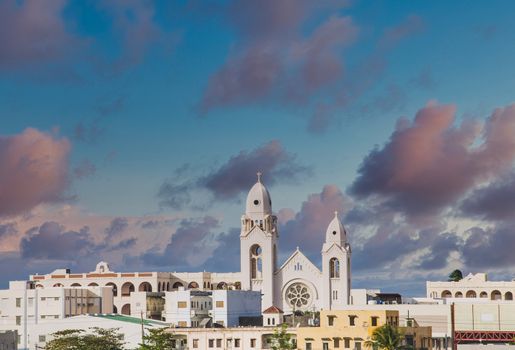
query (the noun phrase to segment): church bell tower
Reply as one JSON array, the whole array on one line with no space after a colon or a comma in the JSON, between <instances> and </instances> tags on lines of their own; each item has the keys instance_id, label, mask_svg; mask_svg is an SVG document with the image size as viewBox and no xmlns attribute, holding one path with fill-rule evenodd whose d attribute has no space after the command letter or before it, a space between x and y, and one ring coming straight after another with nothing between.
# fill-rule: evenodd
<instances>
[{"instance_id":1,"label":"church bell tower","mask_svg":"<svg viewBox=\"0 0 515 350\"><path fill-rule=\"evenodd\" d=\"M257 181L250 190L247 196L246 203L246 210L241 219L241 230L240 239L242 290L250 290L261 291L263 295L262 300L262 306L263 310L274 305L274 273L277 269L277 248L278 240L277 217L272 214L272 205L271 198L268 191L261 181L261 173L257 173Z\"/></svg>"}]
</instances>

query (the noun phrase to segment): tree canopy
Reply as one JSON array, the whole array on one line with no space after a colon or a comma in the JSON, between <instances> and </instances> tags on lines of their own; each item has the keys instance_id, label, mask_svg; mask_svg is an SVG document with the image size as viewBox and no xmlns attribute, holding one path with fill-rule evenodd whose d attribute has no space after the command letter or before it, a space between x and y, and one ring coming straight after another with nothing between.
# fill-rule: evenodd
<instances>
[{"instance_id":1,"label":"tree canopy","mask_svg":"<svg viewBox=\"0 0 515 350\"><path fill-rule=\"evenodd\" d=\"M166 328L160 328L158 329L149 329L148 334L144 335L143 339L143 343L139 346L138 350L165 350L172 349L172 346L175 345L175 335L169 332L166 332Z\"/></svg>"},{"instance_id":2,"label":"tree canopy","mask_svg":"<svg viewBox=\"0 0 515 350\"><path fill-rule=\"evenodd\" d=\"M463 276L461 270L457 269L453 271L449 274L448 281L457 282L463 279Z\"/></svg>"},{"instance_id":3,"label":"tree canopy","mask_svg":"<svg viewBox=\"0 0 515 350\"><path fill-rule=\"evenodd\" d=\"M280 328L276 328L271 338L271 345L273 350L286 350L295 349L295 344L292 338L292 334L287 332L287 324L283 323Z\"/></svg>"},{"instance_id":4,"label":"tree canopy","mask_svg":"<svg viewBox=\"0 0 515 350\"><path fill-rule=\"evenodd\" d=\"M366 341L365 344L368 347L373 347L374 349L387 350L400 350L408 348L402 344L403 337L397 328L388 324L382 326L375 329L372 334L371 339Z\"/></svg>"},{"instance_id":5,"label":"tree canopy","mask_svg":"<svg viewBox=\"0 0 515 350\"><path fill-rule=\"evenodd\" d=\"M95 327L90 328L91 332L86 332L85 330L77 329L63 330L52 334L53 339L46 344L45 350L123 350L124 348L123 335L118 333L118 329L106 329Z\"/></svg>"}]
</instances>

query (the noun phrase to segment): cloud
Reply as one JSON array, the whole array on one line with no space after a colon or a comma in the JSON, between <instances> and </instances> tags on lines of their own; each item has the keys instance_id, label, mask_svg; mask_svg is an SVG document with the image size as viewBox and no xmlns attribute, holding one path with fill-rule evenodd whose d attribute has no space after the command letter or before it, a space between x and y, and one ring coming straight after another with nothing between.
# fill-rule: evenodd
<instances>
[{"instance_id":1,"label":"cloud","mask_svg":"<svg viewBox=\"0 0 515 350\"><path fill-rule=\"evenodd\" d=\"M217 239L217 235L211 231L219 228L219 221L212 217L206 216L199 219L186 219L181 221L177 229L166 246L163 252L149 251L142 256L142 259L146 264L158 266L166 266L180 271L198 267L205 263L212 255L218 244Z\"/></svg>"},{"instance_id":2,"label":"cloud","mask_svg":"<svg viewBox=\"0 0 515 350\"><path fill-rule=\"evenodd\" d=\"M26 259L72 260L84 256L88 255L94 252L95 245L89 233L89 229L85 227L79 231L65 231L63 226L55 222L45 222L44 224L29 231L26 236L21 241L20 248L22 257Z\"/></svg>"},{"instance_id":3,"label":"cloud","mask_svg":"<svg viewBox=\"0 0 515 350\"><path fill-rule=\"evenodd\" d=\"M232 3L227 9L227 17L233 25L240 40L236 48L230 52L226 61L210 78L199 105L200 112L204 114L216 108L244 104L273 99L279 96L279 102L287 105L293 102L305 101L313 91L326 87L341 76L343 72L342 50L353 41L357 33L357 28L350 17L337 15L337 10L344 7L347 3L326 2L316 3L290 0L282 1L264 0L257 5L251 1L240 1ZM320 13L326 13L325 19L311 31L307 38L303 38L302 25L311 18Z\"/></svg>"},{"instance_id":4,"label":"cloud","mask_svg":"<svg viewBox=\"0 0 515 350\"><path fill-rule=\"evenodd\" d=\"M320 258L320 252L325 239L326 230L330 222L334 217L334 211L339 211L341 221L345 213L351 206L350 201L340 190L336 185L325 185L320 193L314 193L309 195L307 199L303 202L300 210L298 211L292 219L290 215L286 215L291 219L285 222L281 224L279 230L281 251L289 255L296 246L299 246L304 253L313 258L318 262ZM284 209L280 212L284 213Z\"/></svg>"},{"instance_id":5,"label":"cloud","mask_svg":"<svg viewBox=\"0 0 515 350\"><path fill-rule=\"evenodd\" d=\"M28 128L20 134L12 136L0 136L0 216L18 214L31 209L40 203L54 203L62 200L69 183L69 162L70 144L68 140L32 128Z\"/></svg>"},{"instance_id":6,"label":"cloud","mask_svg":"<svg viewBox=\"0 0 515 350\"><path fill-rule=\"evenodd\" d=\"M515 217L515 173L510 174L494 181L484 187L474 190L463 202L461 206L462 213L467 216L473 216L489 220L507 220Z\"/></svg>"},{"instance_id":7,"label":"cloud","mask_svg":"<svg viewBox=\"0 0 515 350\"><path fill-rule=\"evenodd\" d=\"M0 69L21 68L44 63L61 61L85 43L68 32L63 17L63 13L67 0L51 0L43 2L36 0L28 0L22 1L8 0L0 2Z\"/></svg>"},{"instance_id":8,"label":"cloud","mask_svg":"<svg viewBox=\"0 0 515 350\"><path fill-rule=\"evenodd\" d=\"M222 272L234 272L240 270L240 247L240 228L230 228L227 232L221 233L217 238L217 245L210 257L203 265L211 271Z\"/></svg>"},{"instance_id":9,"label":"cloud","mask_svg":"<svg viewBox=\"0 0 515 350\"><path fill-rule=\"evenodd\" d=\"M160 187L158 194L161 206L166 206L180 210L191 203L191 191L206 190L217 200L232 200L236 198L242 193L249 190L256 180L256 172L260 171L264 173L267 185L272 186L277 183L297 182L304 177L311 175L311 169L297 162L296 155L287 152L279 141L273 140L255 149L248 151L242 151L214 170L196 178L192 175L188 176L193 179L180 183L176 183L177 179L165 181Z\"/></svg>"},{"instance_id":10,"label":"cloud","mask_svg":"<svg viewBox=\"0 0 515 350\"><path fill-rule=\"evenodd\" d=\"M129 227L127 218L119 217L117 217L112 220L109 226L105 230L106 236L108 240L112 240L118 236Z\"/></svg>"},{"instance_id":11,"label":"cloud","mask_svg":"<svg viewBox=\"0 0 515 350\"><path fill-rule=\"evenodd\" d=\"M404 21L397 25L389 28L385 31L378 43L378 47L382 50L389 49L394 46L400 41L405 38L414 34L421 31L424 27L424 23L421 17L416 15L409 15Z\"/></svg>"},{"instance_id":12,"label":"cloud","mask_svg":"<svg viewBox=\"0 0 515 350\"><path fill-rule=\"evenodd\" d=\"M515 106L496 109L484 124L475 121L465 120L458 127L454 126L455 107L451 105L441 105L431 104L418 111L414 121L399 120L397 127L384 147L377 147L366 156L358 170L358 175L350 188L350 193L360 199L375 198L384 200L386 205L413 217L439 212L457 201L469 190L482 183L502 174L510 168L515 157L515 141L512 136L515 131Z\"/></svg>"},{"instance_id":13,"label":"cloud","mask_svg":"<svg viewBox=\"0 0 515 350\"><path fill-rule=\"evenodd\" d=\"M83 159L73 170L73 172L76 178L81 179L93 176L96 172L96 167L92 162L87 159Z\"/></svg>"},{"instance_id":14,"label":"cloud","mask_svg":"<svg viewBox=\"0 0 515 350\"><path fill-rule=\"evenodd\" d=\"M422 257L422 261L419 263L418 267L422 269L427 270L441 269L447 267L449 258L452 252L458 252L460 247L460 240L457 235L449 233L445 233L437 236L432 243L427 254Z\"/></svg>"},{"instance_id":15,"label":"cloud","mask_svg":"<svg viewBox=\"0 0 515 350\"><path fill-rule=\"evenodd\" d=\"M501 268L511 266L515 263L515 257L513 253L513 248L515 245L515 237L512 220L487 229L479 227L473 227L468 232L469 236L465 241L461 249L464 262L468 267L475 268Z\"/></svg>"}]
</instances>

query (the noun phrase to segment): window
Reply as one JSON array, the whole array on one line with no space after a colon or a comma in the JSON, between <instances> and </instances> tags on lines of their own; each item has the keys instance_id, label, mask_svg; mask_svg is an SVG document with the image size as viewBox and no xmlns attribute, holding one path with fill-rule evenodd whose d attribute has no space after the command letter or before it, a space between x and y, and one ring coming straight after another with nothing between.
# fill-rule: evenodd
<instances>
[{"instance_id":1,"label":"window","mask_svg":"<svg viewBox=\"0 0 515 350\"><path fill-rule=\"evenodd\" d=\"M238 338L234 340L234 346L235 348L239 348L240 346L240 339Z\"/></svg>"},{"instance_id":2,"label":"window","mask_svg":"<svg viewBox=\"0 0 515 350\"><path fill-rule=\"evenodd\" d=\"M349 322L350 326L354 326L356 325L355 323L355 319L358 317L355 315L349 315Z\"/></svg>"},{"instance_id":3,"label":"window","mask_svg":"<svg viewBox=\"0 0 515 350\"><path fill-rule=\"evenodd\" d=\"M21 316L16 316L16 325L21 325Z\"/></svg>"},{"instance_id":4,"label":"window","mask_svg":"<svg viewBox=\"0 0 515 350\"><path fill-rule=\"evenodd\" d=\"M222 347L222 339L216 339L216 347L218 348Z\"/></svg>"},{"instance_id":5,"label":"window","mask_svg":"<svg viewBox=\"0 0 515 350\"><path fill-rule=\"evenodd\" d=\"M21 298L16 298L16 307L19 308L21 307Z\"/></svg>"},{"instance_id":6,"label":"window","mask_svg":"<svg viewBox=\"0 0 515 350\"><path fill-rule=\"evenodd\" d=\"M185 301L179 301L177 305L178 308L187 308L187 302Z\"/></svg>"},{"instance_id":7,"label":"window","mask_svg":"<svg viewBox=\"0 0 515 350\"><path fill-rule=\"evenodd\" d=\"M340 339L336 338L334 338L334 348L339 348L340 346Z\"/></svg>"},{"instance_id":8,"label":"window","mask_svg":"<svg viewBox=\"0 0 515 350\"><path fill-rule=\"evenodd\" d=\"M329 350L329 344L326 342L324 342L323 345L323 350Z\"/></svg>"},{"instance_id":9,"label":"window","mask_svg":"<svg viewBox=\"0 0 515 350\"><path fill-rule=\"evenodd\" d=\"M356 343L355 341L355 350L361 350L361 342L357 341Z\"/></svg>"},{"instance_id":10,"label":"window","mask_svg":"<svg viewBox=\"0 0 515 350\"><path fill-rule=\"evenodd\" d=\"M37 341L42 342L46 342L46 336L44 335L39 335L38 339L40 339Z\"/></svg>"},{"instance_id":11,"label":"window","mask_svg":"<svg viewBox=\"0 0 515 350\"><path fill-rule=\"evenodd\" d=\"M178 324L179 327L187 327L187 321L179 321Z\"/></svg>"},{"instance_id":12,"label":"window","mask_svg":"<svg viewBox=\"0 0 515 350\"><path fill-rule=\"evenodd\" d=\"M208 344L209 348L213 348L214 346L214 339L209 339Z\"/></svg>"},{"instance_id":13,"label":"window","mask_svg":"<svg viewBox=\"0 0 515 350\"><path fill-rule=\"evenodd\" d=\"M306 342L306 350L312 350L312 344L310 342Z\"/></svg>"},{"instance_id":14,"label":"window","mask_svg":"<svg viewBox=\"0 0 515 350\"><path fill-rule=\"evenodd\" d=\"M272 325L275 325L275 318L272 318Z\"/></svg>"},{"instance_id":15,"label":"window","mask_svg":"<svg viewBox=\"0 0 515 350\"><path fill-rule=\"evenodd\" d=\"M224 306L224 301L216 301L216 308L223 308Z\"/></svg>"},{"instance_id":16,"label":"window","mask_svg":"<svg viewBox=\"0 0 515 350\"><path fill-rule=\"evenodd\" d=\"M251 348L255 348L256 346L256 339L252 338L254 339L250 339L250 346Z\"/></svg>"},{"instance_id":17,"label":"window","mask_svg":"<svg viewBox=\"0 0 515 350\"><path fill-rule=\"evenodd\" d=\"M193 348L198 348L199 339L193 339L193 345L192 343Z\"/></svg>"},{"instance_id":18,"label":"window","mask_svg":"<svg viewBox=\"0 0 515 350\"><path fill-rule=\"evenodd\" d=\"M339 278L340 276L340 264L338 259L336 258L331 258L329 262L330 278Z\"/></svg>"},{"instance_id":19,"label":"window","mask_svg":"<svg viewBox=\"0 0 515 350\"><path fill-rule=\"evenodd\" d=\"M344 341L344 346L346 349L350 348L350 340L349 338L345 338Z\"/></svg>"},{"instance_id":20,"label":"window","mask_svg":"<svg viewBox=\"0 0 515 350\"><path fill-rule=\"evenodd\" d=\"M271 325L271 319L269 318L267 318L267 321L268 325Z\"/></svg>"},{"instance_id":21,"label":"window","mask_svg":"<svg viewBox=\"0 0 515 350\"><path fill-rule=\"evenodd\" d=\"M373 316L372 318L371 316L371 326L375 326L374 327L378 325L378 317Z\"/></svg>"},{"instance_id":22,"label":"window","mask_svg":"<svg viewBox=\"0 0 515 350\"><path fill-rule=\"evenodd\" d=\"M334 320L336 316L332 315L328 315L327 318L328 316L328 324L329 326L333 326L334 324Z\"/></svg>"}]
</instances>

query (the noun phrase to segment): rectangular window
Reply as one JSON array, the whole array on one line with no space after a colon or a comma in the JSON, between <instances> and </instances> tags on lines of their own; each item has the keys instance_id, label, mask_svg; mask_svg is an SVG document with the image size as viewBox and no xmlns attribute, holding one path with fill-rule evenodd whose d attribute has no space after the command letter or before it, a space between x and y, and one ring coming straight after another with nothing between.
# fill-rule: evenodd
<instances>
[{"instance_id":1,"label":"rectangular window","mask_svg":"<svg viewBox=\"0 0 515 350\"><path fill-rule=\"evenodd\" d=\"M216 346L217 348L221 348L222 346L222 339L216 339Z\"/></svg>"},{"instance_id":2,"label":"rectangular window","mask_svg":"<svg viewBox=\"0 0 515 350\"><path fill-rule=\"evenodd\" d=\"M312 350L312 344L309 342L307 342L306 345L306 350Z\"/></svg>"},{"instance_id":3,"label":"rectangular window","mask_svg":"<svg viewBox=\"0 0 515 350\"><path fill-rule=\"evenodd\" d=\"M345 338L344 341L344 347L347 349L351 348L350 347L350 340L349 338Z\"/></svg>"},{"instance_id":4,"label":"rectangular window","mask_svg":"<svg viewBox=\"0 0 515 350\"><path fill-rule=\"evenodd\" d=\"M21 316L16 316L16 325L21 325Z\"/></svg>"},{"instance_id":5,"label":"rectangular window","mask_svg":"<svg viewBox=\"0 0 515 350\"><path fill-rule=\"evenodd\" d=\"M239 348L240 346L240 339L238 338L234 340L234 346L235 348Z\"/></svg>"},{"instance_id":6,"label":"rectangular window","mask_svg":"<svg viewBox=\"0 0 515 350\"><path fill-rule=\"evenodd\" d=\"M224 301L216 301L216 308L223 308L224 306Z\"/></svg>"},{"instance_id":7,"label":"rectangular window","mask_svg":"<svg viewBox=\"0 0 515 350\"><path fill-rule=\"evenodd\" d=\"M256 339L250 339L250 346L251 348L255 348L256 346Z\"/></svg>"},{"instance_id":8,"label":"rectangular window","mask_svg":"<svg viewBox=\"0 0 515 350\"><path fill-rule=\"evenodd\" d=\"M355 341L355 350L361 350L361 342L357 341L356 343Z\"/></svg>"},{"instance_id":9,"label":"rectangular window","mask_svg":"<svg viewBox=\"0 0 515 350\"><path fill-rule=\"evenodd\" d=\"M45 342L46 340L46 336L44 335L39 335L38 340L39 338L39 342Z\"/></svg>"},{"instance_id":10,"label":"rectangular window","mask_svg":"<svg viewBox=\"0 0 515 350\"><path fill-rule=\"evenodd\" d=\"M349 315L349 322L350 326L355 326L356 324L355 319L358 317L354 315Z\"/></svg>"},{"instance_id":11,"label":"rectangular window","mask_svg":"<svg viewBox=\"0 0 515 350\"><path fill-rule=\"evenodd\" d=\"M198 348L199 339L193 339L193 348Z\"/></svg>"},{"instance_id":12,"label":"rectangular window","mask_svg":"<svg viewBox=\"0 0 515 350\"><path fill-rule=\"evenodd\" d=\"M209 348L213 348L214 346L214 339L210 339L209 338L208 343Z\"/></svg>"},{"instance_id":13,"label":"rectangular window","mask_svg":"<svg viewBox=\"0 0 515 350\"><path fill-rule=\"evenodd\" d=\"M336 338L334 338L334 348L339 348L340 346L340 339Z\"/></svg>"},{"instance_id":14,"label":"rectangular window","mask_svg":"<svg viewBox=\"0 0 515 350\"><path fill-rule=\"evenodd\" d=\"M328 324L329 326L333 326L334 325L334 321L335 317L334 315L329 315L327 316L328 318Z\"/></svg>"},{"instance_id":15,"label":"rectangular window","mask_svg":"<svg viewBox=\"0 0 515 350\"><path fill-rule=\"evenodd\" d=\"M21 298L16 298L16 307L19 308L21 307Z\"/></svg>"},{"instance_id":16,"label":"rectangular window","mask_svg":"<svg viewBox=\"0 0 515 350\"><path fill-rule=\"evenodd\" d=\"M329 350L329 344L325 342L323 344L323 350Z\"/></svg>"},{"instance_id":17,"label":"rectangular window","mask_svg":"<svg viewBox=\"0 0 515 350\"><path fill-rule=\"evenodd\" d=\"M371 326L375 326L374 327L378 325L378 317L371 317Z\"/></svg>"},{"instance_id":18,"label":"rectangular window","mask_svg":"<svg viewBox=\"0 0 515 350\"><path fill-rule=\"evenodd\" d=\"M187 302L185 301L179 301L177 305L178 308L187 308Z\"/></svg>"},{"instance_id":19,"label":"rectangular window","mask_svg":"<svg viewBox=\"0 0 515 350\"><path fill-rule=\"evenodd\" d=\"M187 327L187 321L179 321L178 324L179 327Z\"/></svg>"}]
</instances>

